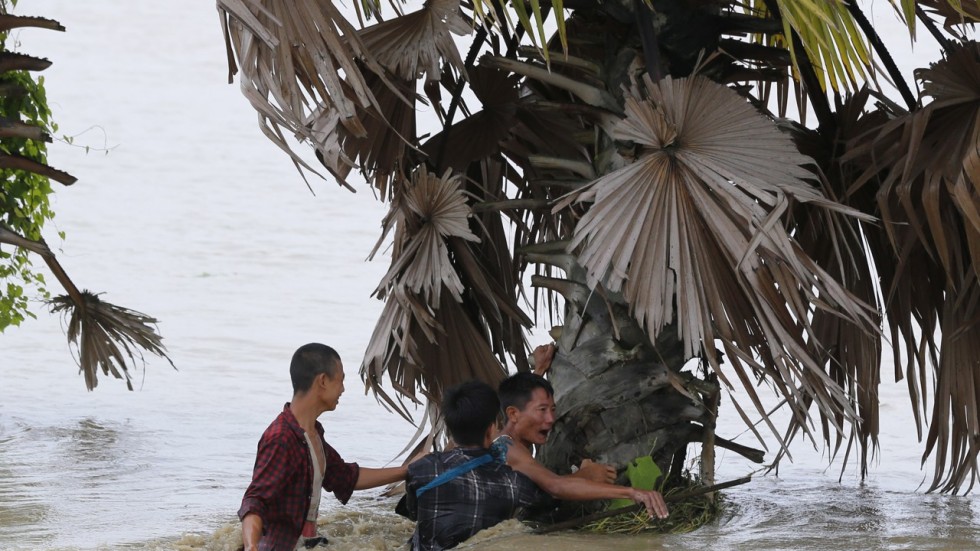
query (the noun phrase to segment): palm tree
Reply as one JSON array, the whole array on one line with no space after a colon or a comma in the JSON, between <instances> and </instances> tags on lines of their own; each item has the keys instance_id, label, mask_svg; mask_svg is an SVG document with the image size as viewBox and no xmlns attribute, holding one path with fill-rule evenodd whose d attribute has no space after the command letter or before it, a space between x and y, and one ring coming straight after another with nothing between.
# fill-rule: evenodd
<instances>
[{"instance_id":1,"label":"palm tree","mask_svg":"<svg viewBox=\"0 0 980 551\"><path fill-rule=\"evenodd\" d=\"M581 456L621 464L647 453L676 476L689 442L701 442L709 478L712 449L723 445L761 462L761 453L717 437L713 429L720 392L739 388L748 400L731 402L748 426L754 409L779 441L778 460L797 436L823 442L834 453L859 453L863 474L877 447L882 335L893 343L896 377L908 380L915 421L936 466L930 490L967 491L977 479L980 269L980 49L961 32L980 17L975 0L891 0L914 37L923 27L939 39L945 57L917 73L922 92L915 96L857 2L790 0L646 0L519 2L431 0L412 13L396 2L357 4L356 27L328 0L218 0L232 78L240 68L242 91L258 112L262 131L292 157L300 172L320 173L295 152L287 134L312 147L320 164L343 186L355 167L390 207L379 246L391 235L392 265L374 294L387 302L362 364L363 380L388 406L410 418L410 403L426 405L422 446L438 445L438 400L444 387L473 377L493 382L506 375L502 363L527 370L525 332L536 309L562 322L551 331L560 349L551 374L559 399L558 423L541 458L560 472ZM776 427L764 409L757 387L781 395L792 414L789 427ZM429 136L416 116L417 105L430 104L441 127ZM878 84L890 80L902 99L894 101ZM533 295L520 285L529 270Z\"/></svg>"}]
</instances>

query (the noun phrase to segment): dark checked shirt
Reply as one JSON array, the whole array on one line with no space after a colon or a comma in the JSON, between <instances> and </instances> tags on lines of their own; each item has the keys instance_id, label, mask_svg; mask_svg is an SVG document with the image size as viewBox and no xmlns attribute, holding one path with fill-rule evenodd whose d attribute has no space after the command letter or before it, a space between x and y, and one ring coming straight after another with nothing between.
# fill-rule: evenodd
<instances>
[{"instance_id":1,"label":"dark checked shirt","mask_svg":"<svg viewBox=\"0 0 980 551\"><path fill-rule=\"evenodd\" d=\"M416 499L415 491L445 472L489 451L481 448L459 448L449 451L430 454L408 466L406 503L410 518L417 519L416 529L410 542L414 551L437 551L454 547L479 531L516 516L519 510L546 498L545 494L525 476L498 462L484 464L424 493Z\"/></svg>"},{"instance_id":2,"label":"dark checked shirt","mask_svg":"<svg viewBox=\"0 0 980 551\"><path fill-rule=\"evenodd\" d=\"M298 542L311 499L313 474L310 453L302 429L286 403L283 411L265 431L259 442L252 480L244 495L238 514L241 520L249 513L257 513L263 522L263 534L259 545L260 551L292 551ZM336 498L344 504L349 500L359 475L359 466L355 463L345 463L338 453L325 441L323 426L317 421L316 426L318 437L312 440L322 442L326 464L322 486L324 490L333 492Z\"/></svg>"}]
</instances>

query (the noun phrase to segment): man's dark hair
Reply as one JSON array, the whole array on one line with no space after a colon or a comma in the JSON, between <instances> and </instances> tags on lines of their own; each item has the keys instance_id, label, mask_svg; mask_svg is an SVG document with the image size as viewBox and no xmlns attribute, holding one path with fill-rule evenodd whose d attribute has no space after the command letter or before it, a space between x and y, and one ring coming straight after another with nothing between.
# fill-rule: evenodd
<instances>
[{"instance_id":1,"label":"man's dark hair","mask_svg":"<svg viewBox=\"0 0 980 551\"><path fill-rule=\"evenodd\" d=\"M447 427L456 444L462 446L483 446L486 430L496 422L500 406L497 394L492 387L481 381L473 380L453 387L445 393L442 403L442 413Z\"/></svg>"},{"instance_id":2,"label":"man's dark hair","mask_svg":"<svg viewBox=\"0 0 980 551\"><path fill-rule=\"evenodd\" d=\"M305 393L310 389L317 375L325 373L332 379L337 376L340 369L340 358L337 352L331 347L317 343L311 343L302 346L296 350L292 358L290 366L290 375L294 393Z\"/></svg>"},{"instance_id":3,"label":"man's dark hair","mask_svg":"<svg viewBox=\"0 0 980 551\"><path fill-rule=\"evenodd\" d=\"M508 407L513 406L522 411L530 400L535 389L540 388L545 390L549 397L554 397L554 391L552 385L543 377L530 372L519 372L501 381L498 390L498 395L501 406L501 410L505 412Z\"/></svg>"}]
</instances>

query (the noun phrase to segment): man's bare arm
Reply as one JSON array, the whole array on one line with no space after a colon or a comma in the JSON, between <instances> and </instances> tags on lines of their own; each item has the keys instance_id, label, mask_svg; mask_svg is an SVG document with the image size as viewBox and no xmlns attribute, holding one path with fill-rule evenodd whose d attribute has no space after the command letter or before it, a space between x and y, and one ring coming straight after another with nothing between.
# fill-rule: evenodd
<instances>
[{"instance_id":1,"label":"man's bare arm","mask_svg":"<svg viewBox=\"0 0 980 551\"><path fill-rule=\"evenodd\" d=\"M643 490L617 485L597 482L581 477L567 476L563 477L554 473L542 465L522 446L516 445L511 447L508 453L507 462L512 468L528 477L543 490L558 499L575 500L590 500L624 498L644 505L651 516L666 518L669 513L660 492Z\"/></svg>"},{"instance_id":2,"label":"man's bare arm","mask_svg":"<svg viewBox=\"0 0 980 551\"><path fill-rule=\"evenodd\" d=\"M376 487L401 481L405 479L407 472L407 466L400 467L380 468L370 468L360 467L358 478L354 490L361 490Z\"/></svg>"},{"instance_id":3,"label":"man's bare arm","mask_svg":"<svg viewBox=\"0 0 980 551\"><path fill-rule=\"evenodd\" d=\"M242 520L242 536L244 551L257 551L261 537L263 524L261 517L255 513L248 513Z\"/></svg>"}]
</instances>

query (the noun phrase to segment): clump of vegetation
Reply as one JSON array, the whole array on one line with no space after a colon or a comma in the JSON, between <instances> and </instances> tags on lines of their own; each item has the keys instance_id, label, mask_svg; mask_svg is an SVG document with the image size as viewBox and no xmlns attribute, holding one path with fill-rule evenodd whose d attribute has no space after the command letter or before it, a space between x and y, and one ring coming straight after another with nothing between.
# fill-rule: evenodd
<instances>
[{"instance_id":1,"label":"clump of vegetation","mask_svg":"<svg viewBox=\"0 0 980 551\"><path fill-rule=\"evenodd\" d=\"M0 166L0 224L28 239L39 240L44 223L54 217L49 198L52 191L48 177L30 171L12 168L29 163L41 168L46 162L46 144L57 127L51 119L46 99L43 76L34 77L27 67L39 67L45 60L35 59L33 64L27 56L13 57L8 46L9 30L0 30L0 53L18 64L24 70L11 70L0 74L0 120L8 131L0 135L0 154L4 160ZM43 299L49 298L43 275L32 267L30 253L25 247L0 249L0 332L10 326L17 326L28 317L36 317L29 309L29 298L33 293ZM0 14L8 14L8 1L0 0Z\"/></svg>"},{"instance_id":2,"label":"clump of vegetation","mask_svg":"<svg viewBox=\"0 0 980 551\"><path fill-rule=\"evenodd\" d=\"M665 519L652 518L644 511L633 511L600 519L585 525L580 529L594 532L631 535L649 532L681 534L693 531L716 519L723 506L722 494L715 492L713 496L702 495L675 501L670 498L702 485L694 481L690 485L673 488L664 492L664 498L670 502L670 515Z\"/></svg>"}]
</instances>

